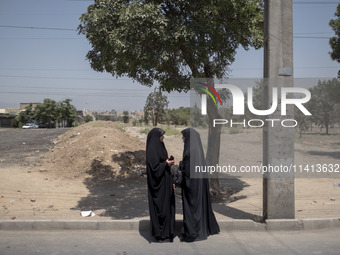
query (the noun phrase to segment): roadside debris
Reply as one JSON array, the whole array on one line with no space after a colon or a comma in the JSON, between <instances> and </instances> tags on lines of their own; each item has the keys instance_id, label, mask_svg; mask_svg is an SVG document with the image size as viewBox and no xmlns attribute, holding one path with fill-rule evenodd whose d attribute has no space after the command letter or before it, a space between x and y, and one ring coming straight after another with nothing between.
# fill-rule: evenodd
<instances>
[{"instance_id":1,"label":"roadside debris","mask_svg":"<svg viewBox=\"0 0 340 255\"><path fill-rule=\"evenodd\" d=\"M81 213L80 213L82 217L94 217L95 215L95 213L90 210L91 211L81 211Z\"/></svg>"}]
</instances>

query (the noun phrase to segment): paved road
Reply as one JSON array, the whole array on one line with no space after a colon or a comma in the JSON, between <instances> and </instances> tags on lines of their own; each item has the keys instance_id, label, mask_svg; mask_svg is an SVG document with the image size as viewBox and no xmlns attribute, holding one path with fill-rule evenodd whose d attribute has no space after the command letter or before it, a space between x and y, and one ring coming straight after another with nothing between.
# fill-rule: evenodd
<instances>
[{"instance_id":1,"label":"paved road","mask_svg":"<svg viewBox=\"0 0 340 255\"><path fill-rule=\"evenodd\" d=\"M39 159L42 154L48 151L49 147L53 144L51 140L56 138L71 128L37 129L22 129L6 128L4 129L0 129L0 167L9 166L13 164L19 164L25 166L35 161L34 158Z\"/></svg>"},{"instance_id":2,"label":"paved road","mask_svg":"<svg viewBox=\"0 0 340 255\"><path fill-rule=\"evenodd\" d=\"M71 255L78 254L119 255L146 254L150 255L155 254L159 255L166 254L170 254L174 255L185 254L205 255L210 254L236 254L240 255L253 254L273 254L278 255L301 254L309 255L316 254L320 254L325 255L329 254L340 255L340 244L339 240L340 232L340 228L334 229L311 231L268 231L252 232L238 231L224 232L218 235L212 236L206 241L191 243L181 243L177 237L173 243L157 243L149 242L150 238L146 233L140 233L137 231L32 231L0 231L0 255L15 254L15 255L28 254L67 254Z\"/></svg>"}]
</instances>

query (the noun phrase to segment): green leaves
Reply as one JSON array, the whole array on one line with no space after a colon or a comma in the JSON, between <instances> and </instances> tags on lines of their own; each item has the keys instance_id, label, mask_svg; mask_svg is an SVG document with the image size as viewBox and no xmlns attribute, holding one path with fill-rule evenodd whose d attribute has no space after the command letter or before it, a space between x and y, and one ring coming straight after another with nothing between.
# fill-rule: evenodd
<instances>
[{"instance_id":1,"label":"green leaves","mask_svg":"<svg viewBox=\"0 0 340 255\"><path fill-rule=\"evenodd\" d=\"M159 88L155 88L153 92L148 95L145 106L144 107L144 113L146 121L151 120L153 124L153 126L157 126L158 123L164 121L165 119L166 112L169 103L166 96L162 94L161 90Z\"/></svg>"},{"instance_id":2,"label":"green leaves","mask_svg":"<svg viewBox=\"0 0 340 255\"><path fill-rule=\"evenodd\" d=\"M66 122L67 126L71 127L73 123L76 119L76 108L69 102L73 101L71 99L67 99L63 101L59 102L57 102L51 99L44 99L43 103L36 106L34 110L34 118L36 121L40 121L45 123L48 124L48 127L54 127L57 122L59 122L63 124L64 127L64 122Z\"/></svg>"},{"instance_id":3,"label":"green leaves","mask_svg":"<svg viewBox=\"0 0 340 255\"><path fill-rule=\"evenodd\" d=\"M323 81L319 81L318 85L310 89L312 97L310 101L308 102L307 107L313 115L311 117L313 122L319 126L326 127L326 132L328 135L328 128L332 123L336 123L336 118L338 114L335 105L339 99L337 96L340 92L340 83L338 79L332 79L334 80Z\"/></svg>"},{"instance_id":4,"label":"green leaves","mask_svg":"<svg viewBox=\"0 0 340 255\"><path fill-rule=\"evenodd\" d=\"M158 81L162 90L170 91L174 90L183 91L189 89L189 78L194 77L221 77L227 74L227 67L234 61L236 49L241 46L247 49L251 47L258 48L262 46L263 36L263 6L261 0L248 0L226 1L222 0L210 1L197 0L193 1L174 0L170 1L158 1L154 0L142 1L124 1L103 0L94 2L80 18L81 23L78 28L79 33L85 34L93 48L86 55L93 69L101 72L105 71L110 73L114 76L127 76L147 86L153 85L154 81Z\"/></svg>"},{"instance_id":5,"label":"green leaves","mask_svg":"<svg viewBox=\"0 0 340 255\"><path fill-rule=\"evenodd\" d=\"M331 51L330 53L332 60L335 60L340 63L340 3L337 7L337 12L336 10L335 16L338 18L330 20L329 24L332 29L335 33L335 36L331 38L330 37L329 43L332 49L332 53ZM339 78L340 76L340 71L339 69L338 76Z\"/></svg>"}]
</instances>

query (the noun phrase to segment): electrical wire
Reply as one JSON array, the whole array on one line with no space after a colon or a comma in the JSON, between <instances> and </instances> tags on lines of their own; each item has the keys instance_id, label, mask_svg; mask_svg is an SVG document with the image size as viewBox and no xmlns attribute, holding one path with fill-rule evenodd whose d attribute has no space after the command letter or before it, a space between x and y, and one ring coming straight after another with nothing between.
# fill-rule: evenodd
<instances>
[{"instance_id":1,"label":"electrical wire","mask_svg":"<svg viewBox=\"0 0 340 255\"><path fill-rule=\"evenodd\" d=\"M293 4L300 4L298 5L302 4L311 5L315 4L320 5L318 4L323 5L334 4L338 4L340 3L339 1L337 2L333 1L333 2L328 1L330 2L314 1L316 2L312 1L305 1L307 2L299 1L293 1Z\"/></svg>"},{"instance_id":2,"label":"electrical wire","mask_svg":"<svg viewBox=\"0 0 340 255\"><path fill-rule=\"evenodd\" d=\"M43 27L37 27L21 26L5 25L0 25L0 27L7 28L25 29L34 29L49 30L53 30L70 31L77 31L76 29L66 28L59 28Z\"/></svg>"}]
</instances>

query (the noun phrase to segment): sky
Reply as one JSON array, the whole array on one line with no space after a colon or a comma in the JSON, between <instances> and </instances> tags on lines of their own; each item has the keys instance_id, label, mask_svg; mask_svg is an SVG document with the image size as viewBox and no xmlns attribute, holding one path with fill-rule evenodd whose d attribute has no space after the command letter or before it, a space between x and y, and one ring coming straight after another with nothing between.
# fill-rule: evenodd
<instances>
[{"instance_id":1,"label":"sky","mask_svg":"<svg viewBox=\"0 0 340 255\"><path fill-rule=\"evenodd\" d=\"M92 47L83 35L78 35L76 30L79 23L79 17L93 1L85 0L0 0L0 109L7 108L18 108L20 103L35 102L42 102L46 98L61 101L69 98L78 110L85 109L96 111L125 110L134 111L143 109L147 97L157 84L151 88L146 87L123 77L117 79L106 73L98 73L92 70L85 56ZM331 59L329 53L331 49L329 45L329 40L334 34L328 24L333 17L339 1L293 0L294 58L294 77L303 78L336 77L340 67L339 63ZM251 49L247 51L238 49L235 62L230 66L230 78L263 78L263 49L257 50ZM189 94L181 93L167 94L170 108L176 108L182 106L190 106Z\"/></svg>"}]
</instances>

